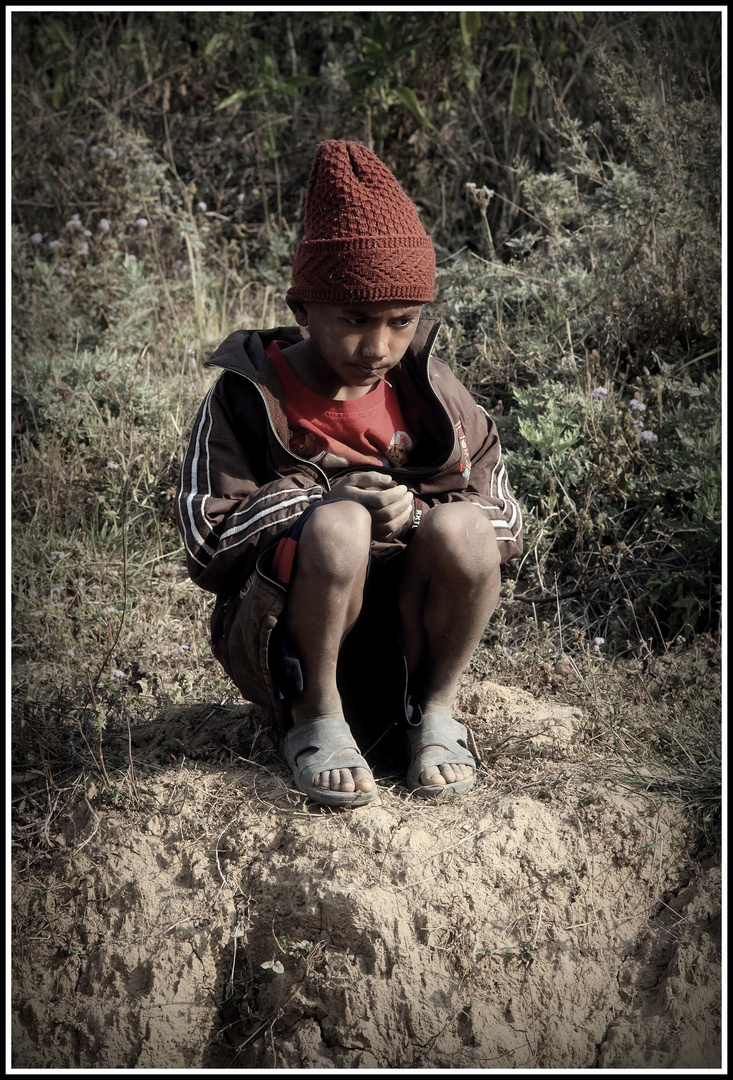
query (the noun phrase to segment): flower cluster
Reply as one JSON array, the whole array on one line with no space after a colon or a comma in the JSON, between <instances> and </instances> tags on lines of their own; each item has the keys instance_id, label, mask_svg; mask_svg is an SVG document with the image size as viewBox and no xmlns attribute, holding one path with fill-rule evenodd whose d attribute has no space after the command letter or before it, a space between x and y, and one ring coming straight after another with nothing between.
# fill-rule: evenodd
<instances>
[{"instance_id":1,"label":"flower cluster","mask_svg":"<svg viewBox=\"0 0 733 1080\"><path fill-rule=\"evenodd\" d=\"M633 427L639 431L639 440L645 443L649 443L658 441L658 436L652 431L646 428L646 421L638 414L637 418L632 421ZM605 401L608 395L608 388L599 386L591 391L591 400L595 402L601 402ZM646 411L646 405L635 397L629 402L629 408L633 413L642 414Z\"/></svg>"},{"instance_id":2,"label":"flower cluster","mask_svg":"<svg viewBox=\"0 0 733 1080\"><path fill-rule=\"evenodd\" d=\"M646 421L640 416L633 421L633 425L639 432L639 440L644 443L649 443L658 441L658 436L651 430L646 428ZM629 408L633 413L641 414L646 411L646 405L635 397L629 402Z\"/></svg>"},{"instance_id":3,"label":"flower cluster","mask_svg":"<svg viewBox=\"0 0 733 1080\"><path fill-rule=\"evenodd\" d=\"M485 186L478 188L476 184L470 182L465 184L466 190L470 199L477 204L484 212L488 206L492 197L495 195L495 191Z\"/></svg>"}]
</instances>

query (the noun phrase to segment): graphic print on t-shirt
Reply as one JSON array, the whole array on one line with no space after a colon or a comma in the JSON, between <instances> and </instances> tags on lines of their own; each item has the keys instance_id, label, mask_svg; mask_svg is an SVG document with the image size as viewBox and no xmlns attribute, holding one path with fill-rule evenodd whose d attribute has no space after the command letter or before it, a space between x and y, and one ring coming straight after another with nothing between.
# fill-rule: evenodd
<instances>
[{"instance_id":1,"label":"graphic print on t-shirt","mask_svg":"<svg viewBox=\"0 0 733 1080\"><path fill-rule=\"evenodd\" d=\"M335 400L319 395L304 384L291 368L277 343L272 343L267 350L272 359L283 386L290 438L289 445L292 452L317 464L326 471L357 465L389 467L405 466L413 449L414 441L406 427L396 391L381 381L367 394L357 399Z\"/></svg>"},{"instance_id":2,"label":"graphic print on t-shirt","mask_svg":"<svg viewBox=\"0 0 733 1080\"><path fill-rule=\"evenodd\" d=\"M389 445L385 449L383 454L367 454L346 445L340 439L335 439L313 429L305 421L289 430L290 440L290 449L299 456L303 457L321 466L325 470L357 464L372 465L387 467L399 467L405 464L413 447L413 442L409 434L403 430L393 432Z\"/></svg>"}]
</instances>

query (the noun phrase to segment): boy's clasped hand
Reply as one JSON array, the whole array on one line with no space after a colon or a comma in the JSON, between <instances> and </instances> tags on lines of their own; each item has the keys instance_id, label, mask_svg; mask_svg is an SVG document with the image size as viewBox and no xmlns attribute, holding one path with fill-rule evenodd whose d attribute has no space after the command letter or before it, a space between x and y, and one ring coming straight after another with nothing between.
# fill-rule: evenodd
<instances>
[{"instance_id":1,"label":"boy's clasped hand","mask_svg":"<svg viewBox=\"0 0 733 1080\"><path fill-rule=\"evenodd\" d=\"M405 485L396 483L389 475L374 471L353 473L334 481L331 486L331 492L324 496L324 500L331 498L346 498L358 502L369 511L372 521L372 534L374 539L387 542L403 536L412 526L414 516L415 498Z\"/></svg>"}]
</instances>

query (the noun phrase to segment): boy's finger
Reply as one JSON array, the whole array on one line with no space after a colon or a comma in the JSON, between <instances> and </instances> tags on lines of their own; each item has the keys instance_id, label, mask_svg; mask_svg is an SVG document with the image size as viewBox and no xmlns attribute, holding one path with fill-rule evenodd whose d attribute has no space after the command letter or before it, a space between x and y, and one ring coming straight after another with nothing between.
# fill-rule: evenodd
<instances>
[{"instance_id":1,"label":"boy's finger","mask_svg":"<svg viewBox=\"0 0 733 1080\"><path fill-rule=\"evenodd\" d=\"M412 510L412 497L404 487L401 491L397 488L386 492L374 493L372 505L375 507L374 516L381 520L398 517Z\"/></svg>"},{"instance_id":2,"label":"boy's finger","mask_svg":"<svg viewBox=\"0 0 733 1080\"><path fill-rule=\"evenodd\" d=\"M397 504L408 501L408 491L404 486L400 485L386 490L374 491L371 500L371 504L393 512Z\"/></svg>"},{"instance_id":3,"label":"boy's finger","mask_svg":"<svg viewBox=\"0 0 733 1080\"><path fill-rule=\"evenodd\" d=\"M346 482L358 487L372 487L387 488L392 486L394 482L388 474L371 471L364 471L350 474L345 478Z\"/></svg>"}]
</instances>

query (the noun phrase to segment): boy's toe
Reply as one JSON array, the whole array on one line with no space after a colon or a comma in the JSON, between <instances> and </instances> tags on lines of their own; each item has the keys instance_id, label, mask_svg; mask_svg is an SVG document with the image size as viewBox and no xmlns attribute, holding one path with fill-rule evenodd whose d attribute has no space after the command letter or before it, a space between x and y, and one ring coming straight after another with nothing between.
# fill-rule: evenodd
<instances>
[{"instance_id":1,"label":"boy's toe","mask_svg":"<svg viewBox=\"0 0 733 1080\"><path fill-rule=\"evenodd\" d=\"M434 766L422 772L420 777L422 784L427 785L444 786L448 784L456 783L466 779L471 775L472 771L471 767L461 764L447 763L438 767Z\"/></svg>"},{"instance_id":2,"label":"boy's toe","mask_svg":"<svg viewBox=\"0 0 733 1080\"><path fill-rule=\"evenodd\" d=\"M326 790L353 793L354 791L369 792L375 789L375 782L366 770L360 769L343 769L328 771L315 776L313 782L315 786Z\"/></svg>"},{"instance_id":3,"label":"boy's toe","mask_svg":"<svg viewBox=\"0 0 733 1080\"><path fill-rule=\"evenodd\" d=\"M346 769L331 772L331 786L332 790L340 790L346 792L353 792L356 786L351 771Z\"/></svg>"},{"instance_id":4,"label":"boy's toe","mask_svg":"<svg viewBox=\"0 0 733 1080\"><path fill-rule=\"evenodd\" d=\"M426 785L441 786L445 786L446 782L453 782L444 775L446 766L437 767L432 765L431 767L423 771L420 776L421 782Z\"/></svg>"}]
</instances>

